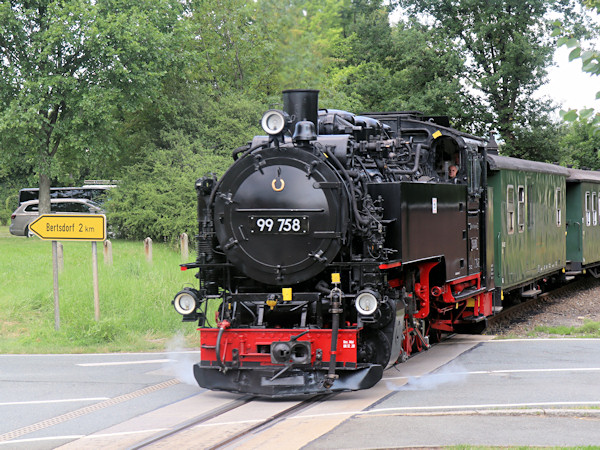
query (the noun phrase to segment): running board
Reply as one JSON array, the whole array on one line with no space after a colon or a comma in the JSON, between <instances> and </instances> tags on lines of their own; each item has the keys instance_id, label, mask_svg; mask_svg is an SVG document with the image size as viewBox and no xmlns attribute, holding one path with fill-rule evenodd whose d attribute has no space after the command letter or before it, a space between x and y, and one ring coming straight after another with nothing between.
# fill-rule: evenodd
<instances>
[{"instance_id":1,"label":"running board","mask_svg":"<svg viewBox=\"0 0 600 450\"><path fill-rule=\"evenodd\" d=\"M529 289L531 290L524 291L521 293L521 297L526 298L533 298L542 293L542 290L538 289Z\"/></svg>"},{"instance_id":2,"label":"running board","mask_svg":"<svg viewBox=\"0 0 600 450\"><path fill-rule=\"evenodd\" d=\"M486 287L482 287L482 288L470 290L464 290L460 292L462 293L457 294L453 294L454 300L458 301L469 298L484 292L486 291Z\"/></svg>"}]
</instances>

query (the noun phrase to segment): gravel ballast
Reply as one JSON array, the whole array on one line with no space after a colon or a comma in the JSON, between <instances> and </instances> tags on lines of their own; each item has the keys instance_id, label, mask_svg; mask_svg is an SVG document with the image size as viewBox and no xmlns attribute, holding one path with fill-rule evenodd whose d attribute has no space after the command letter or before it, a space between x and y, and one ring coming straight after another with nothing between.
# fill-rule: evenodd
<instances>
[{"instance_id":1,"label":"gravel ballast","mask_svg":"<svg viewBox=\"0 0 600 450\"><path fill-rule=\"evenodd\" d=\"M529 337L550 337L547 333L533 332L537 326L554 327L581 327L586 321L600 322L600 281L590 277L583 288L561 295L554 295L540 300L536 307L508 320L490 326L485 334L494 334L500 337L524 338ZM552 337L560 337L560 335L553 334Z\"/></svg>"}]
</instances>

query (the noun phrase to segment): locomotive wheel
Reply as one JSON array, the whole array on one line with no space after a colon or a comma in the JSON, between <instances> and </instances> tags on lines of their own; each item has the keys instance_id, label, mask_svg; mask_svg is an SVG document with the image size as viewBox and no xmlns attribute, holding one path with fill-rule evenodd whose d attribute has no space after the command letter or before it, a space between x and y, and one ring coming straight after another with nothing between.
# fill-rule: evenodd
<instances>
[{"instance_id":1,"label":"locomotive wheel","mask_svg":"<svg viewBox=\"0 0 600 450\"><path fill-rule=\"evenodd\" d=\"M434 329L429 326L429 330L428 332L430 340L430 344L440 343L442 336L442 331L437 329Z\"/></svg>"},{"instance_id":2,"label":"locomotive wheel","mask_svg":"<svg viewBox=\"0 0 600 450\"><path fill-rule=\"evenodd\" d=\"M391 346L389 341L385 334L380 330L368 329L364 329L359 344L359 358L360 362L372 363L380 365L385 368L389 361L391 353Z\"/></svg>"}]
</instances>

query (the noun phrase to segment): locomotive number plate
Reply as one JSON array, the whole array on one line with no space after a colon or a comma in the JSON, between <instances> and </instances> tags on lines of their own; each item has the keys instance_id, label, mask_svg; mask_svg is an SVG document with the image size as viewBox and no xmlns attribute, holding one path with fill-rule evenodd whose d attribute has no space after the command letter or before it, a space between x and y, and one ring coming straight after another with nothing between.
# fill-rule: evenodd
<instances>
[{"instance_id":1,"label":"locomotive number plate","mask_svg":"<svg viewBox=\"0 0 600 450\"><path fill-rule=\"evenodd\" d=\"M297 217L263 216L251 216L250 219L252 233L272 234L304 234L308 232L309 228L309 220L307 216Z\"/></svg>"}]
</instances>

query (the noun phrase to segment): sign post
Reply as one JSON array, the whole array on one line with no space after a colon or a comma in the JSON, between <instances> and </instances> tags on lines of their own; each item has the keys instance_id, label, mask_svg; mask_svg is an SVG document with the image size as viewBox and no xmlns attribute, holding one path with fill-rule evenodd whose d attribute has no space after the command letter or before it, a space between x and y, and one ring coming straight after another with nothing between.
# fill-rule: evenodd
<instances>
[{"instance_id":1,"label":"sign post","mask_svg":"<svg viewBox=\"0 0 600 450\"><path fill-rule=\"evenodd\" d=\"M59 330L60 326L59 300L58 274L57 241L52 241L53 270L54 306L55 330Z\"/></svg>"},{"instance_id":2,"label":"sign post","mask_svg":"<svg viewBox=\"0 0 600 450\"><path fill-rule=\"evenodd\" d=\"M100 312L99 305L97 250L97 241L104 241L106 237L106 215L98 214L43 214L28 226L30 230L42 239L52 241L53 265L54 300L55 326L56 331L60 328L59 294L58 279L57 240L83 241L92 241L92 261L95 319L99 321Z\"/></svg>"}]
</instances>

